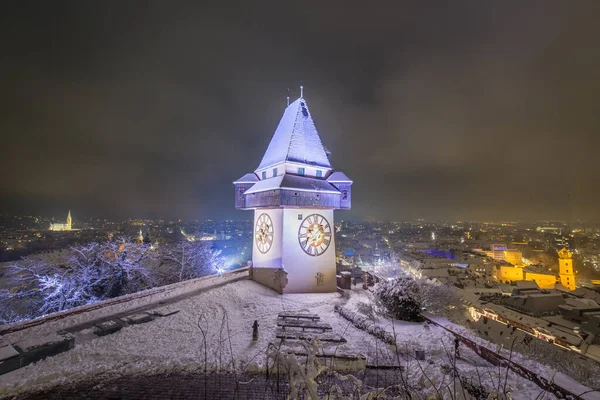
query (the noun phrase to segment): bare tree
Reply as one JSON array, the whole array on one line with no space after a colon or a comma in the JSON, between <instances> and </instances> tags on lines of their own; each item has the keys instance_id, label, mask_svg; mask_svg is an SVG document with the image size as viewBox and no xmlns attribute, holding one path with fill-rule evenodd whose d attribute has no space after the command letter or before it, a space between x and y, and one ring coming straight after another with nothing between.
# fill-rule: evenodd
<instances>
[{"instance_id":1,"label":"bare tree","mask_svg":"<svg viewBox=\"0 0 600 400\"><path fill-rule=\"evenodd\" d=\"M126 237L120 237L115 240L107 242L102 246L102 250L99 256L103 269L110 273L112 277L104 288L104 296L109 298L149 288L155 286L156 282L156 274L157 268L160 263L160 256L159 252L153 245L146 243L137 244Z\"/></svg>"},{"instance_id":2,"label":"bare tree","mask_svg":"<svg viewBox=\"0 0 600 400\"><path fill-rule=\"evenodd\" d=\"M153 286L155 273L160 260L157 250L148 244L137 244L123 238L101 244L94 242L73 246L57 260L48 254L28 256L9 266L7 275L12 286L10 290L0 290L0 300L4 306L0 312L0 322L8 322L35 317L62 310L133 292Z\"/></svg>"},{"instance_id":3,"label":"bare tree","mask_svg":"<svg viewBox=\"0 0 600 400\"><path fill-rule=\"evenodd\" d=\"M192 241L182 240L174 246L168 247L163 249L162 259L170 273L172 281L181 281L221 272L223 265L223 261L218 250L213 250L208 242L204 241Z\"/></svg>"}]
</instances>

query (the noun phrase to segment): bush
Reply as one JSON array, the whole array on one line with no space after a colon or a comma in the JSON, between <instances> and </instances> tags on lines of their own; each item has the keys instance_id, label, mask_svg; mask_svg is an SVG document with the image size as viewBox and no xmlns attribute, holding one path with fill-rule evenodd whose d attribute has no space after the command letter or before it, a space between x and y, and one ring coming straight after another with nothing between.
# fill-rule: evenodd
<instances>
[{"instance_id":1,"label":"bush","mask_svg":"<svg viewBox=\"0 0 600 400\"><path fill-rule=\"evenodd\" d=\"M403 274L392 280L383 281L378 284L375 291L375 296L379 304L389 316L399 320L412 321L420 321L421 303L419 286L413 278L407 275Z\"/></svg>"}]
</instances>

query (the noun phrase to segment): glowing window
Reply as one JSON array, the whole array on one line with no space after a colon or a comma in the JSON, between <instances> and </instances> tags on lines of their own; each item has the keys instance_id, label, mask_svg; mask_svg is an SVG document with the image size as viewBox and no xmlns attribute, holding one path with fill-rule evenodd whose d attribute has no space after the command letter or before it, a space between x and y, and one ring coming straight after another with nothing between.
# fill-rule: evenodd
<instances>
[{"instance_id":1,"label":"glowing window","mask_svg":"<svg viewBox=\"0 0 600 400\"><path fill-rule=\"evenodd\" d=\"M322 172L321 170L317 170L316 173L316 177L320 177L318 178L322 177Z\"/></svg>"}]
</instances>

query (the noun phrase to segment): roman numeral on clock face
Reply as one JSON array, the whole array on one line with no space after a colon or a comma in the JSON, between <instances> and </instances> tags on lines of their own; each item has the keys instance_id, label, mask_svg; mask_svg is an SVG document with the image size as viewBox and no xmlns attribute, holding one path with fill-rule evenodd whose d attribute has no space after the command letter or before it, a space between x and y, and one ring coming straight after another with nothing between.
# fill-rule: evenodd
<instances>
[{"instance_id":1,"label":"roman numeral on clock face","mask_svg":"<svg viewBox=\"0 0 600 400\"><path fill-rule=\"evenodd\" d=\"M311 214L304 219L300 225L298 235L299 244L305 253L311 256L318 256L324 253L328 248L331 242L332 236L331 226L325 217L319 214Z\"/></svg>"},{"instance_id":2,"label":"roman numeral on clock face","mask_svg":"<svg viewBox=\"0 0 600 400\"><path fill-rule=\"evenodd\" d=\"M268 214L264 213L257 218L255 226L255 233L254 238L256 245L257 249L262 253L267 253L270 249L272 245L274 236L272 220Z\"/></svg>"}]
</instances>

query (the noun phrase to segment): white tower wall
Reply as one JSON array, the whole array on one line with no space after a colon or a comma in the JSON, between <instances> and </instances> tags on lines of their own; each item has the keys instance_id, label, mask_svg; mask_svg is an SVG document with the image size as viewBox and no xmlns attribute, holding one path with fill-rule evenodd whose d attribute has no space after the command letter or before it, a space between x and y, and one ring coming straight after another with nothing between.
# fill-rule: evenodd
<instances>
[{"instance_id":1,"label":"white tower wall","mask_svg":"<svg viewBox=\"0 0 600 400\"><path fill-rule=\"evenodd\" d=\"M288 274L288 284L284 289L284 293L325 292L335 292L337 287L335 255L334 220L333 210L311 209L294 209L288 208L284 209L283 218L285 228L283 235L283 265ZM332 233L330 245L320 256L311 256L304 252L299 243L298 234L302 220L308 216L316 213L325 217L329 223ZM317 273L322 273L322 282L317 280ZM300 214L302 219L298 219Z\"/></svg>"},{"instance_id":2,"label":"white tower wall","mask_svg":"<svg viewBox=\"0 0 600 400\"><path fill-rule=\"evenodd\" d=\"M254 225L261 214L266 213L271 219L273 223L274 236L273 243L269 251L265 253L261 253L256 245L256 240L253 240L253 266L257 268L284 268L288 274L288 283L283 293L327 292L335 292L337 285L336 276L334 224L333 210L288 208L280 209L258 209L254 211ZM332 236L329 247L321 254L317 256L311 256L304 252L299 243L298 234L302 221L308 216L316 213L326 218L331 228Z\"/></svg>"},{"instance_id":3,"label":"white tower wall","mask_svg":"<svg viewBox=\"0 0 600 400\"><path fill-rule=\"evenodd\" d=\"M280 268L282 263L283 225L283 209L279 208L275 209L258 209L254 210L253 232L253 249L252 256L253 266L257 268ZM256 221L263 213L267 214L271 218L273 225L273 242L271 248L265 253L260 252L257 246L255 235Z\"/></svg>"}]
</instances>

